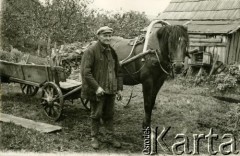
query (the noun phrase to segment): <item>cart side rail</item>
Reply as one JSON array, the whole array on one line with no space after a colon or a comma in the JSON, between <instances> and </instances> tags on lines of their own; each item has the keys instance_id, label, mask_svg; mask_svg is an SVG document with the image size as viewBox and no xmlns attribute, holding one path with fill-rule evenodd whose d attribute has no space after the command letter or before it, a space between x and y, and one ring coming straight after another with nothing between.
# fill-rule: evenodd
<instances>
[{"instance_id":1,"label":"cart side rail","mask_svg":"<svg viewBox=\"0 0 240 156\"><path fill-rule=\"evenodd\" d=\"M47 65L39 65L23 64L13 63L5 61L0 60L0 76L7 77L8 77L10 81L15 82L21 83L32 82L34 85L34 83L39 84L46 82L52 81L57 83L58 85L59 81L66 81L66 76L64 70L64 68L58 66L54 67L51 67Z\"/></svg>"}]
</instances>

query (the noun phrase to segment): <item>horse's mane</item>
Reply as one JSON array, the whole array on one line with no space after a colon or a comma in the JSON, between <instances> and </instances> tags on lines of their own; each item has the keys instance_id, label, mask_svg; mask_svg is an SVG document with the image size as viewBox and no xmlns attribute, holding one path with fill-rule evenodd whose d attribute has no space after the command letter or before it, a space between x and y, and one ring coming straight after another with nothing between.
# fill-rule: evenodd
<instances>
[{"instance_id":1,"label":"horse's mane","mask_svg":"<svg viewBox=\"0 0 240 156\"><path fill-rule=\"evenodd\" d=\"M161 42L163 45L167 45L168 42L173 43L172 46L176 45L178 44L173 44L177 42L178 42L179 38L179 37L183 37L185 42L183 42L187 45L189 41L187 30L188 29L183 26L179 25L172 25L168 26L164 26L160 28L159 29L157 32L157 37Z\"/></svg>"}]
</instances>

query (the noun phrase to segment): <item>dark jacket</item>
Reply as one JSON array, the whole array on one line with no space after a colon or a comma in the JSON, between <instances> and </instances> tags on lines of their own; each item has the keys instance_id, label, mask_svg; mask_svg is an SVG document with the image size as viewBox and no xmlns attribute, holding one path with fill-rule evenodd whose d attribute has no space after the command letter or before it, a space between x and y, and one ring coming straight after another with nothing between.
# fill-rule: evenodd
<instances>
[{"instance_id":1,"label":"dark jacket","mask_svg":"<svg viewBox=\"0 0 240 156\"><path fill-rule=\"evenodd\" d=\"M87 99L94 100L96 97L96 93L98 86L102 87L101 85L106 82L105 81L106 75L108 71L108 67L104 61L103 63L104 53L104 48L99 41L97 42L92 44L84 53L81 63L81 67L82 85L81 97ZM116 53L110 46L112 56L114 60L115 64L115 72L117 80L117 90L122 90L123 88L123 80L118 58Z\"/></svg>"}]
</instances>

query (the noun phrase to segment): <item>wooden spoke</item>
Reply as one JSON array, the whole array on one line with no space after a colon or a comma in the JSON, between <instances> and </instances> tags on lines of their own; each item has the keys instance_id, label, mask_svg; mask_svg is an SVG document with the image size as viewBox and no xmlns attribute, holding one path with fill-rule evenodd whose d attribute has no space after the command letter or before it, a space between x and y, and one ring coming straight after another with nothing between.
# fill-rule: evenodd
<instances>
[{"instance_id":1,"label":"wooden spoke","mask_svg":"<svg viewBox=\"0 0 240 156\"><path fill-rule=\"evenodd\" d=\"M28 86L27 85L23 85L23 90L26 90L24 89Z\"/></svg>"},{"instance_id":2,"label":"wooden spoke","mask_svg":"<svg viewBox=\"0 0 240 156\"><path fill-rule=\"evenodd\" d=\"M61 108L61 105L59 103L55 102L54 103L53 107L54 105L56 108L56 106L60 108Z\"/></svg>"},{"instance_id":3,"label":"wooden spoke","mask_svg":"<svg viewBox=\"0 0 240 156\"><path fill-rule=\"evenodd\" d=\"M47 82L43 87L42 91L42 102L41 104L43 105L45 114L50 118L54 120L58 120L61 115L63 108L63 102L64 102L61 90L55 83L51 82Z\"/></svg>"},{"instance_id":4,"label":"wooden spoke","mask_svg":"<svg viewBox=\"0 0 240 156\"><path fill-rule=\"evenodd\" d=\"M47 103L47 99L46 98L42 98L41 105L46 105Z\"/></svg>"},{"instance_id":5,"label":"wooden spoke","mask_svg":"<svg viewBox=\"0 0 240 156\"><path fill-rule=\"evenodd\" d=\"M24 84L20 84L21 89L23 94L31 96L33 96L37 93L39 88L35 86Z\"/></svg>"}]
</instances>

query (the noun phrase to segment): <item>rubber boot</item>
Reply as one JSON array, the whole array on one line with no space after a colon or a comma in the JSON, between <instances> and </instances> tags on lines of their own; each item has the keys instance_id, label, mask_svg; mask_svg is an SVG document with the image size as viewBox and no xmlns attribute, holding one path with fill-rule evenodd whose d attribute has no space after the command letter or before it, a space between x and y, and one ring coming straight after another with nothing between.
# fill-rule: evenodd
<instances>
[{"instance_id":1,"label":"rubber boot","mask_svg":"<svg viewBox=\"0 0 240 156\"><path fill-rule=\"evenodd\" d=\"M91 146L95 149L99 149L99 144L98 137L97 137L99 133L99 131L100 121L95 119L92 119L91 124L91 138L92 136L91 142Z\"/></svg>"},{"instance_id":2,"label":"rubber boot","mask_svg":"<svg viewBox=\"0 0 240 156\"><path fill-rule=\"evenodd\" d=\"M107 142L113 146L115 148L121 148L121 143L119 141L118 142L114 136L113 120L111 119L106 121L104 121L104 125L106 132L106 142Z\"/></svg>"}]
</instances>

